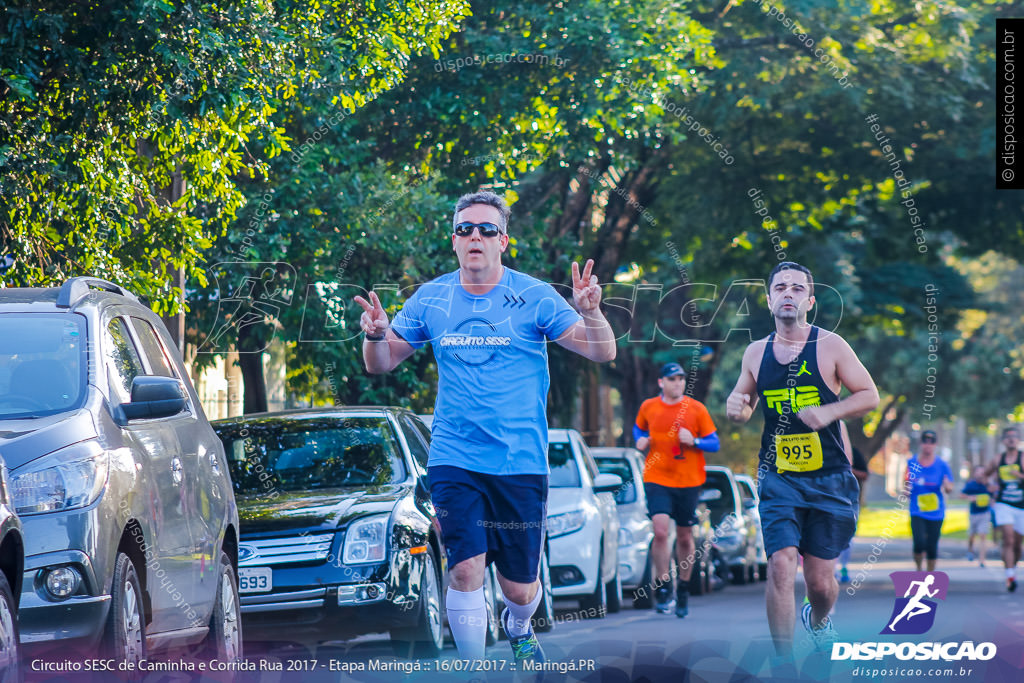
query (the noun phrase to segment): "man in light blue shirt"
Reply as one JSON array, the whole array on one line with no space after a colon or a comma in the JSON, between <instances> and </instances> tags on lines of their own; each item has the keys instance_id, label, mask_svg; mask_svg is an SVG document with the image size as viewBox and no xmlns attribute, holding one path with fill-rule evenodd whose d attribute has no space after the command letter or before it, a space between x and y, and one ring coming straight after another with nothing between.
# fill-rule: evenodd
<instances>
[{"instance_id":1,"label":"man in light blue shirt","mask_svg":"<svg viewBox=\"0 0 1024 683\"><path fill-rule=\"evenodd\" d=\"M544 659L529 621L542 598L538 574L546 514L547 482L547 439L546 406L549 378L546 346L549 339L593 361L606 362L615 358L615 336L599 308L601 293L589 259L581 273L577 263L572 264L574 311L551 285L501 265L501 255L507 249L509 208L502 198L487 191L462 196L455 205L452 243L461 267L422 286L405 304L391 324L375 293L354 299L364 308L360 323L365 335L363 355L369 373L387 373L427 342L432 345L438 365L439 381L429 461L430 487L450 565L450 586L446 596L449 624L462 658L484 657L486 610L483 587L487 561L494 561L507 608L501 619L517 660Z\"/></svg>"}]
</instances>

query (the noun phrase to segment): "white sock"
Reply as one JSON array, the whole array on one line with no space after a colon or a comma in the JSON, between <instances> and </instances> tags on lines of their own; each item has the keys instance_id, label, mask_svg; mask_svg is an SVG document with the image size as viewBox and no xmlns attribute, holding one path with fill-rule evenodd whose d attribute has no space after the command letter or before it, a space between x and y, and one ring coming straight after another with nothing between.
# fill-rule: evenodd
<instances>
[{"instance_id":1,"label":"white sock","mask_svg":"<svg viewBox=\"0 0 1024 683\"><path fill-rule=\"evenodd\" d=\"M1006 568L1005 570L1005 574L1006 578L1015 578L1015 568Z\"/></svg>"},{"instance_id":2,"label":"white sock","mask_svg":"<svg viewBox=\"0 0 1024 683\"><path fill-rule=\"evenodd\" d=\"M485 655L486 637L486 607L484 591L482 585L478 590L468 592L458 591L448 587L446 595L446 604L449 624L460 658L465 659L483 659Z\"/></svg>"},{"instance_id":3,"label":"white sock","mask_svg":"<svg viewBox=\"0 0 1024 683\"><path fill-rule=\"evenodd\" d=\"M511 637L515 637L522 636L529 632L531 619L537 608L543 596L542 592L544 588L538 587L535 597L529 604L525 605L516 604L505 597L505 603L508 608L508 617L505 626L507 634Z\"/></svg>"}]
</instances>

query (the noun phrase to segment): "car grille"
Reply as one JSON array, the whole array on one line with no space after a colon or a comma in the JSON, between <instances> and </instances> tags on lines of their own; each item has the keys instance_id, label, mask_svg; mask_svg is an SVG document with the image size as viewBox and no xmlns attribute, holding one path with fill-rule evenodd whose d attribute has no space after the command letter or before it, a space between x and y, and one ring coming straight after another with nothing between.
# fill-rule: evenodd
<instances>
[{"instance_id":1,"label":"car grille","mask_svg":"<svg viewBox=\"0 0 1024 683\"><path fill-rule=\"evenodd\" d=\"M317 588L304 590L275 593L251 595L241 595L240 600L242 613L246 614L298 609L318 608L324 606L327 588Z\"/></svg>"},{"instance_id":2,"label":"car grille","mask_svg":"<svg viewBox=\"0 0 1024 683\"><path fill-rule=\"evenodd\" d=\"M239 556L239 567L255 566L266 566L290 563L301 563L327 560L334 537L334 533L320 534L282 538L260 539L249 539L241 541Z\"/></svg>"}]
</instances>

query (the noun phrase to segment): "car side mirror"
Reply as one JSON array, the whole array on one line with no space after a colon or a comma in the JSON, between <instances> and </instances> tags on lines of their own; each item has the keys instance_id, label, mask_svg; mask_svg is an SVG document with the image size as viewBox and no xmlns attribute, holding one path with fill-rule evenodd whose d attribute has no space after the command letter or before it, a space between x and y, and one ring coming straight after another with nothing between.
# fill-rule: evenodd
<instances>
[{"instance_id":1,"label":"car side mirror","mask_svg":"<svg viewBox=\"0 0 1024 683\"><path fill-rule=\"evenodd\" d=\"M596 493L615 493L623 484L622 479L619 475L608 473L597 474L594 480L593 489Z\"/></svg>"},{"instance_id":2,"label":"car side mirror","mask_svg":"<svg viewBox=\"0 0 1024 683\"><path fill-rule=\"evenodd\" d=\"M139 375L132 381L130 402L121 404L115 410L115 420L122 425L132 420L168 417L182 412L186 405L184 391L181 384L177 379L169 377L149 376Z\"/></svg>"}]
</instances>

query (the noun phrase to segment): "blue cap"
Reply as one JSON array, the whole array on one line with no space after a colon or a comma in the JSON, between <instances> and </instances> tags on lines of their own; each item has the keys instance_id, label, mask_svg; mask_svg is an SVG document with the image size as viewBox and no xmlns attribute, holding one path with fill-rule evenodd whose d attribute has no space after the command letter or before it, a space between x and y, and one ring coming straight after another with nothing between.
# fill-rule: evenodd
<instances>
[{"instance_id":1,"label":"blue cap","mask_svg":"<svg viewBox=\"0 0 1024 683\"><path fill-rule=\"evenodd\" d=\"M679 375L683 375L685 379L686 374L685 370L677 363L672 362L664 365L661 369L659 378L664 378Z\"/></svg>"}]
</instances>

